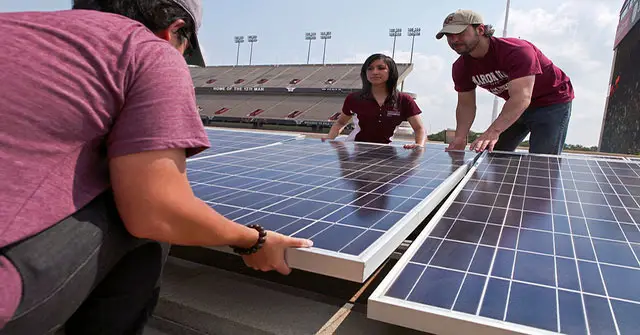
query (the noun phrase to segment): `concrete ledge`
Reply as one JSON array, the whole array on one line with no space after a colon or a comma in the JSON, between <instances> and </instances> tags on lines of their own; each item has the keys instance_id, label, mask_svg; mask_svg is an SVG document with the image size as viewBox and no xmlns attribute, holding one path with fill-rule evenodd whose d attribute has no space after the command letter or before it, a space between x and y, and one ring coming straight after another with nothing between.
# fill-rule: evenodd
<instances>
[{"instance_id":1,"label":"concrete ledge","mask_svg":"<svg viewBox=\"0 0 640 335\"><path fill-rule=\"evenodd\" d=\"M200 335L205 334L296 334L316 334L322 329L324 334L419 334L417 332L372 320L366 318L364 306L350 304L347 300L231 272L170 257L165 270L160 301L150 324L152 328L170 334Z\"/></svg>"}]
</instances>

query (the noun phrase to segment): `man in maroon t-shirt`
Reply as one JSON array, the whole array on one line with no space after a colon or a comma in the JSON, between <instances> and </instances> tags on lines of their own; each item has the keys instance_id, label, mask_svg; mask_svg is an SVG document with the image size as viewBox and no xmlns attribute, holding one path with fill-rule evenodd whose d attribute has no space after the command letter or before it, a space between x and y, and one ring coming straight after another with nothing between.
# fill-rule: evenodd
<instances>
[{"instance_id":1,"label":"man in maroon t-shirt","mask_svg":"<svg viewBox=\"0 0 640 335\"><path fill-rule=\"evenodd\" d=\"M475 118L476 108L475 88L479 86L506 100L502 111L485 132L470 145L471 150L482 151L486 149L490 150L514 151L530 132L530 142L529 153L560 154L564 145L571 112L571 102L575 98L570 78L529 41L513 38L493 38L494 29L489 25L485 25L482 18L479 14L469 10L459 10L448 15L444 21L442 30L436 35L437 40L446 35L450 47L460 55L453 65L453 79L458 96L456 114L457 124L455 138L447 149L464 149L467 143L466 138Z\"/></svg>"},{"instance_id":2,"label":"man in maroon t-shirt","mask_svg":"<svg viewBox=\"0 0 640 335\"><path fill-rule=\"evenodd\" d=\"M234 246L247 265L257 270L290 273L284 254L288 247L308 247L312 242L265 231L259 226L245 226L226 219L194 195L186 175L186 158L208 148L209 141L197 111L194 88L184 54L190 54L195 65L203 65L196 34L202 20L202 0L74 0L74 11L0 13L0 31L10 37L3 40L3 50L0 54L0 282L0 334L48 334L64 324L66 334L140 334L158 299L158 282L169 244L205 246Z\"/></svg>"}]
</instances>

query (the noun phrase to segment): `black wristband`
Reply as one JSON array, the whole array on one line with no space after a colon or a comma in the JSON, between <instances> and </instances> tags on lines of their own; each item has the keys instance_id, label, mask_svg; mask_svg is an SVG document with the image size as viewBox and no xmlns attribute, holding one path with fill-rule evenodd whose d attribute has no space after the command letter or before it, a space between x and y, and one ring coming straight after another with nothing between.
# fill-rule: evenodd
<instances>
[{"instance_id":1,"label":"black wristband","mask_svg":"<svg viewBox=\"0 0 640 335\"><path fill-rule=\"evenodd\" d=\"M266 240L267 233L264 228L257 224L251 224L246 227L254 229L258 231L259 235L257 242L253 246L249 248L244 248L232 246L233 251L238 254L243 255L249 255L255 253L261 249Z\"/></svg>"}]
</instances>

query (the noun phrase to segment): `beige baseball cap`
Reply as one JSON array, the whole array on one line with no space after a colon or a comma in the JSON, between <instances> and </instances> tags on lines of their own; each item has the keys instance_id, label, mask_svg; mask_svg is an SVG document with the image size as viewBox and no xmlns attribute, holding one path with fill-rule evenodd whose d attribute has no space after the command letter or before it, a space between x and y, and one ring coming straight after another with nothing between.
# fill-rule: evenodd
<instances>
[{"instance_id":1,"label":"beige baseball cap","mask_svg":"<svg viewBox=\"0 0 640 335\"><path fill-rule=\"evenodd\" d=\"M437 33L436 38L440 39L446 34L458 34L464 31L469 25L480 24L484 24L483 19L481 15L471 10L463 10L459 9L446 17L443 23L443 28Z\"/></svg>"}]
</instances>

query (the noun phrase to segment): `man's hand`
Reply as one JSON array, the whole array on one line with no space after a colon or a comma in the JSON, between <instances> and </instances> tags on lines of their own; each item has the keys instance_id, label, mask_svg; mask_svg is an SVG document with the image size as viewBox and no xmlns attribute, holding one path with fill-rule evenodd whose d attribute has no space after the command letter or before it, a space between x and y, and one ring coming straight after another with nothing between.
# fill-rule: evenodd
<instances>
[{"instance_id":1,"label":"man's hand","mask_svg":"<svg viewBox=\"0 0 640 335\"><path fill-rule=\"evenodd\" d=\"M466 137L458 138L456 137L449 145L445 150L445 151L454 150L464 150L467 144Z\"/></svg>"},{"instance_id":2,"label":"man's hand","mask_svg":"<svg viewBox=\"0 0 640 335\"><path fill-rule=\"evenodd\" d=\"M313 242L310 240L295 238L286 236L268 230L266 240L262 248L254 254L243 256L243 259L246 265L256 270L265 271L275 270L284 275L288 275L291 271L286 262L285 257L286 248L307 248L312 246Z\"/></svg>"},{"instance_id":3,"label":"man's hand","mask_svg":"<svg viewBox=\"0 0 640 335\"><path fill-rule=\"evenodd\" d=\"M491 130L487 130L474 141L470 146L470 150L474 150L477 152L481 152L487 149L491 152L493 149L499 138L499 133Z\"/></svg>"},{"instance_id":4,"label":"man's hand","mask_svg":"<svg viewBox=\"0 0 640 335\"><path fill-rule=\"evenodd\" d=\"M425 148L421 145L416 143L412 143L410 144L406 144L402 147L405 149L421 149Z\"/></svg>"}]
</instances>

